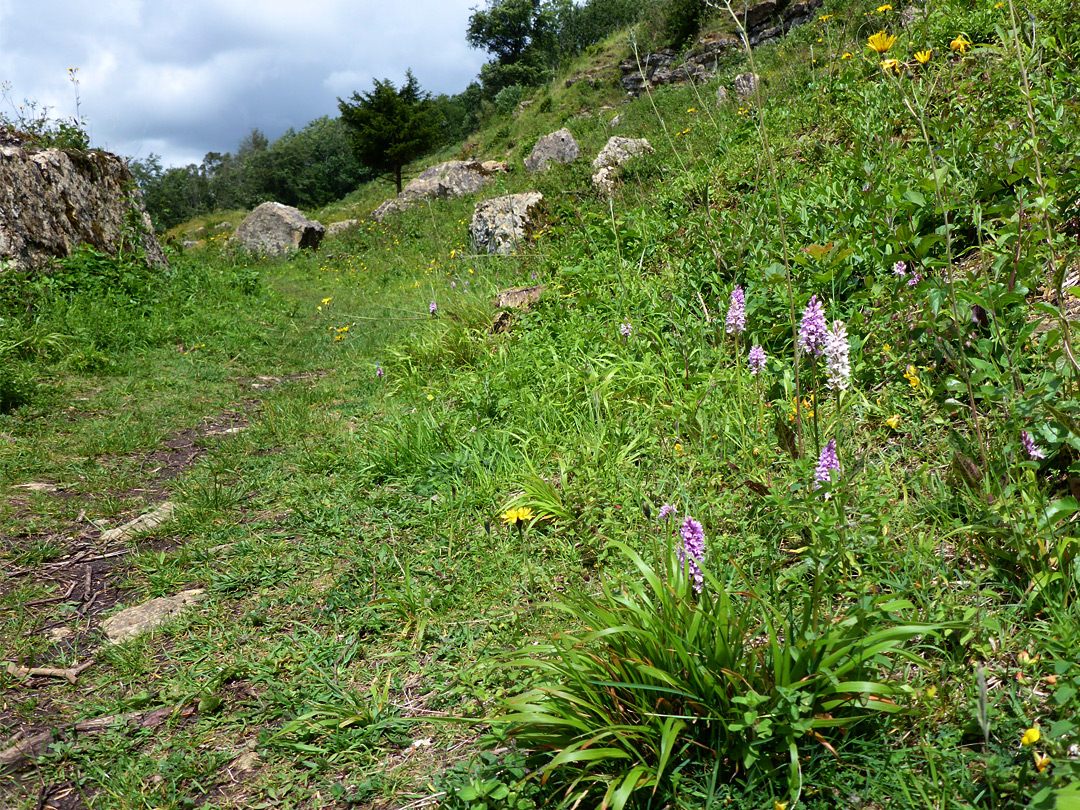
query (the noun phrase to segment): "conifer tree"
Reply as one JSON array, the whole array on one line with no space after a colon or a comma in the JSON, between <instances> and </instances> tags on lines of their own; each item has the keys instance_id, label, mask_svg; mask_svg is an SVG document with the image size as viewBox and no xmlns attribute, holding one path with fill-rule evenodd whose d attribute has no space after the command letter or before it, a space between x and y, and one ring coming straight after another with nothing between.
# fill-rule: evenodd
<instances>
[{"instance_id":1,"label":"conifer tree","mask_svg":"<svg viewBox=\"0 0 1080 810\"><path fill-rule=\"evenodd\" d=\"M354 92L351 101L338 100L341 119L352 131L354 151L360 163L379 173L391 174L395 178L398 194L402 188L402 170L404 166L429 152L438 145L441 133L441 120L429 94L422 92L410 69L404 85L398 90L389 80L374 80L374 90L362 94Z\"/></svg>"}]
</instances>

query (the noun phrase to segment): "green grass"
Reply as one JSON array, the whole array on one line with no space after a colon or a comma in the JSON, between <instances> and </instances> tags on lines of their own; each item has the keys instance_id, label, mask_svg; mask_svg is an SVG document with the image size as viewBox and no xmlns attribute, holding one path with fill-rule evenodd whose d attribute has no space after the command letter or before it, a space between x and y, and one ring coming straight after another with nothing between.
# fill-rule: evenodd
<instances>
[{"instance_id":1,"label":"green grass","mask_svg":"<svg viewBox=\"0 0 1080 810\"><path fill-rule=\"evenodd\" d=\"M21 810L68 789L89 807L465 807L599 806L746 807L1066 807L1080 777L1078 615L1076 378L1046 268L1076 266L1077 249L1067 223L1076 187L1075 26L1052 1L1035 4L1038 48L1020 36L1032 106L1027 106L1006 6L949 2L903 34L894 14L839 1L822 11L836 15L754 51L755 69L769 81L760 102L714 107L715 87L671 87L597 115L622 95L618 86L552 83L527 108L440 156L508 157L513 169L489 194L538 189L545 194L546 228L522 257L473 256L467 230L476 198L438 201L326 241L319 252L277 260L235 254L222 240L171 254L168 274L84 253L51 278L4 278L0 367L19 401L0 415L0 626L8 661L27 667L95 663L77 679L21 682L1 672L0 735L138 711L142 723L59 741L29 774L0 776L0 803ZM586 160L531 178L519 166L537 136L567 124L589 158L605 144L616 111L621 135L649 138L656 151L625 167L611 204L593 192ZM796 386L792 324L815 293L851 335L852 387L837 399L804 354ZM101 648L100 621L123 605L201 587L205 598L154 634ZM687 514L705 526L705 594L695 597L672 567L670 546ZM497 290L540 282L546 294L503 335L489 332ZM167 499L178 505L173 521L111 547L99 535ZM882 28L902 35L891 53L913 62L897 83L866 53L865 36ZM365 187L316 218L363 218L385 197L384 187ZM734 284L746 289L748 328L736 346L723 324ZM816 490L818 451L832 437L839 443L840 475ZM628 54L625 35L585 53L570 74ZM86 558L118 551L93 573L93 604L81 596ZM770 358L759 377L748 374L744 355L758 343ZM727 84L749 64L732 55L715 80ZM213 227L231 215L181 226L178 241ZM912 288L890 270L900 260L923 278ZM512 527L499 518L509 507L530 509L528 521ZM963 56L947 49L961 30L978 46ZM1020 431L1029 431L1047 458L1029 458ZM802 454L792 415L797 391L802 397ZM918 69L909 55L930 43L934 59ZM1019 741L1034 726L1042 738L1029 749Z\"/></svg>"}]
</instances>

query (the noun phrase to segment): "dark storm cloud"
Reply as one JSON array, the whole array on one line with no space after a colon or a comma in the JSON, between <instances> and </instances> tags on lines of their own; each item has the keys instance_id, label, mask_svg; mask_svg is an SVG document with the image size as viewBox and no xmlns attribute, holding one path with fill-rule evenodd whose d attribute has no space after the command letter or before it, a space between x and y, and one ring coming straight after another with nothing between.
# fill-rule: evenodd
<instances>
[{"instance_id":1,"label":"dark storm cloud","mask_svg":"<svg viewBox=\"0 0 1080 810\"><path fill-rule=\"evenodd\" d=\"M69 80L68 67L78 67L80 109L89 126L94 145L137 158L160 153L166 166L199 162L207 151L234 151L240 139L256 126L273 139L290 127L299 128L320 115L337 115L337 98L370 89L374 77L399 83L410 66L424 89L434 93L460 93L477 73L485 57L465 44L465 30L473 0L381 0L311 0L303 5L279 0L193 0L166 2L131 0L0 0L0 80L10 83L9 98L17 106L24 97L50 107L56 116L75 115L75 88Z\"/></svg>"}]
</instances>

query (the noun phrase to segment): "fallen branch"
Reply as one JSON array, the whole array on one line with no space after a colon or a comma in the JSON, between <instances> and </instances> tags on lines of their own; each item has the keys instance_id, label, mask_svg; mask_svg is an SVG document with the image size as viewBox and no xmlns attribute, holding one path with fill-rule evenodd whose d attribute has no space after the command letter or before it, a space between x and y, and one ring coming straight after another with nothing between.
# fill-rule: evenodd
<instances>
[{"instance_id":1,"label":"fallen branch","mask_svg":"<svg viewBox=\"0 0 1080 810\"><path fill-rule=\"evenodd\" d=\"M7 674L15 678L22 680L33 677L47 677L66 678L72 685L76 684L77 676L94 663L92 659L75 667L67 668L40 667L30 668L19 667L10 662L7 667Z\"/></svg>"},{"instance_id":2,"label":"fallen branch","mask_svg":"<svg viewBox=\"0 0 1080 810\"><path fill-rule=\"evenodd\" d=\"M0 752L0 772L11 770L18 770L30 764L32 760L44 755L50 743L57 739L63 739L66 732L71 732L92 734L101 732L119 723L128 723L140 716L141 712L132 712L77 722L64 729L49 730L30 735L20 732L2 744L3 748Z\"/></svg>"}]
</instances>

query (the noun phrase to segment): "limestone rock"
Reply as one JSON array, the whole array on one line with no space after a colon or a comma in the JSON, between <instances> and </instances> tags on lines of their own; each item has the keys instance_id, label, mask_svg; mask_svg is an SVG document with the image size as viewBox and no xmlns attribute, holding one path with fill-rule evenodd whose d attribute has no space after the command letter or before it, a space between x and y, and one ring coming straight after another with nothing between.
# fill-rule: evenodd
<instances>
[{"instance_id":1,"label":"limestone rock","mask_svg":"<svg viewBox=\"0 0 1080 810\"><path fill-rule=\"evenodd\" d=\"M296 208L275 202L265 202L256 208L240 225L231 240L248 251L273 255L281 255L304 248L318 249L326 230L322 224L308 219Z\"/></svg>"},{"instance_id":2,"label":"limestone rock","mask_svg":"<svg viewBox=\"0 0 1080 810\"><path fill-rule=\"evenodd\" d=\"M157 527L171 518L176 506L171 502L167 501L158 505L150 511L119 527L102 532L101 540L105 542L112 542L126 539L138 533Z\"/></svg>"},{"instance_id":3,"label":"limestone rock","mask_svg":"<svg viewBox=\"0 0 1080 810\"><path fill-rule=\"evenodd\" d=\"M101 626L111 644L120 643L155 628L167 619L177 614L186 607L199 601L204 593L204 589L193 589L184 591L171 598L160 597L152 599L144 604L125 609L103 621Z\"/></svg>"},{"instance_id":4,"label":"limestone rock","mask_svg":"<svg viewBox=\"0 0 1080 810\"><path fill-rule=\"evenodd\" d=\"M474 250L478 253L509 255L519 251L535 224L543 197L539 192L526 192L486 200L475 205L470 231Z\"/></svg>"},{"instance_id":5,"label":"limestone rock","mask_svg":"<svg viewBox=\"0 0 1080 810\"><path fill-rule=\"evenodd\" d=\"M689 50L681 55L669 48L647 54L640 59L631 57L620 62L618 66L622 74L621 82L630 97L634 97L651 87L688 82L702 83L714 76L720 58L726 51L742 48L742 41L736 37L723 35L702 38ZM744 27L752 47L784 35L793 27L811 21L823 0L751 0L750 4L740 4L739 19Z\"/></svg>"},{"instance_id":6,"label":"limestone rock","mask_svg":"<svg viewBox=\"0 0 1080 810\"><path fill-rule=\"evenodd\" d=\"M614 182L618 167L634 157L653 150L647 139L635 139L612 136L604 147L594 160L592 166L598 170L592 177L594 185L603 192L609 194L614 190Z\"/></svg>"},{"instance_id":7,"label":"limestone rock","mask_svg":"<svg viewBox=\"0 0 1080 810\"><path fill-rule=\"evenodd\" d=\"M566 127L539 139L528 157L524 161L525 168L534 173L546 169L552 162L556 162L565 164L577 159L580 155L580 149L575 139Z\"/></svg>"},{"instance_id":8,"label":"limestone rock","mask_svg":"<svg viewBox=\"0 0 1080 810\"><path fill-rule=\"evenodd\" d=\"M649 152L654 151L646 138L637 139L611 136L605 146L593 161L593 167L598 168L620 166L633 157Z\"/></svg>"},{"instance_id":9,"label":"limestone rock","mask_svg":"<svg viewBox=\"0 0 1080 810\"><path fill-rule=\"evenodd\" d=\"M0 274L9 267L23 271L46 267L53 259L68 256L82 243L109 254L115 254L128 239L129 219L133 211L143 229L139 236L147 261L153 266L166 267L167 263L132 175L120 157L99 150L87 151L37 148L18 133L0 128Z\"/></svg>"},{"instance_id":10,"label":"limestone rock","mask_svg":"<svg viewBox=\"0 0 1080 810\"><path fill-rule=\"evenodd\" d=\"M729 94L727 88L720 84L717 89L716 98L716 106L720 107L726 104L729 100Z\"/></svg>"},{"instance_id":11,"label":"limestone rock","mask_svg":"<svg viewBox=\"0 0 1080 810\"><path fill-rule=\"evenodd\" d=\"M495 161L448 161L428 168L405 186L397 197L383 203L372 214L373 219L380 222L388 215L405 210L419 200L427 198L441 199L461 196L477 191L492 181L497 174L508 171L507 163Z\"/></svg>"},{"instance_id":12,"label":"limestone rock","mask_svg":"<svg viewBox=\"0 0 1080 810\"><path fill-rule=\"evenodd\" d=\"M546 284L527 287L507 289L498 293L495 300L495 308L526 309L538 300L546 288Z\"/></svg>"},{"instance_id":13,"label":"limestone rock","mask_svg":"<svg viewBox=\"0 0 1080 810\"><path fill-rule=\"evenodd\" d=\"M754 97L756 93L762 85L761 77L754 73L750 72L735 76L734 83L734 92L741 98L745 99Z\"/></svg>"},{"instance_id":14,"label":"limestone rock","mask_svg":"<svg viewBox=\"0 0 1080 810\"><path fill-rule=\"evenodd\" d=\"M359 224L359 221L355 219L347 219L347 220L331 223L327 228L327 236L335 236L350 229Z\"/></svg>"},{"instance_id":15,"label":"limestone rock","mask_svg":"<svg viewBox=\"0 0 1080 810\"><path fill-rule=\"evenodd\" d=\"M511 328L515 319L514 310L528 311L546 289L546 285L535 285L537 286L507 289L498 293L494 302L498 311L493 319L491 330L493 334L508 332Z\"/></svg>"}]
</instances>

